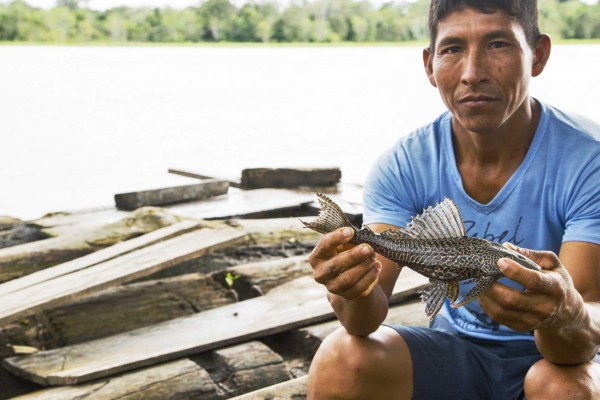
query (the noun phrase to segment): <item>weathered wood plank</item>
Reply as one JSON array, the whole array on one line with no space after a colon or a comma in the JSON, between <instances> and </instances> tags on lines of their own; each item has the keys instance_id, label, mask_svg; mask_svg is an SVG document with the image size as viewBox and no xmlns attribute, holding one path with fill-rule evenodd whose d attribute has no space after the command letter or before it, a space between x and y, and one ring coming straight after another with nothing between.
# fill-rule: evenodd
<instances>
[{"instance_id":1,"label":"weathered wood plank","mask_svg":"<svg viewBox=\"0 0 600 400\"><path fill-rule=\"evenodd\" d=\"M309 277L303 277L281 286L264 296L170 321L151 327L59 349L37 353L26 357L12 357L4 361L4 366L15 374L44 385L54 385L73 384L156 363L212 349L311 324L333 318L333 313L325 295L325 288ZM398 281L393 291L397 294L411 295L428 283L426 278L409 270Z\"/></svg>"},{"instance_id":2,"label":"weathered wood plank","mask_svg":"<svg viewBox=\"0 0 600 400\"><path fill-rule=\"evenodd\" d=\"M85 255L125 240L139 236L176 223L182 219L160 208L152 207L145 207L126 214L125 218L92 230L84 229L62 237L51 238L6 248L0 250L0 282L8 281Z\"/></svg>"},{"instance_id":3,"label":"weathered wood plank","mask_svg":"<svg viewBox=\"0 0 600 400\"><path fill-rule=\"evenodd\" d=\"M296 192L284 189L257 189L255 190L240 191L207 199L201 202L196 202L184 203L173 205L168 208L169 211L187 218L210 219L221 219L239 217L246 217L276 210L285 210L295 208L299 208L314 201L315 197L313 194Z\"/></svg>"},{"instance_id":4,"label":"weathered wood plank","mask_svg":"<svg viewBox=\"0 0 600 400\"><path fill-rule=\"evenodd\" d=\"M190 259L196 258L209 251L239 241L245 237L244 233L232 228L228 228L216 230L206 228L198 231L185 234L124 255L120 257L62 276L4 296L0 300L0 323L52 305L62 304L86 294L120 283L133 280L153 273Z\"/></svg>"},{"instance_id":5,"label":"weathered wood plank","mask_svg":"<svg viewBox=\"0 0 600 400\"><path fill-rule=\"evenodd\" d=\"M48 213L39 218L29 221L31 223L39 226L43 228L49 228L72 225L101 225L114 222L126 216L130 212L118 210L113 206L90 208L68 211L61 211Z\"/></svg>"},{"instance_id":6,"label":"weathered wood plank","mask_svg":"<svg viewBox=\"0 0 600 400\"><path fill-rule=\"evenodd\" d=\"M96 339L148 326L255 297L268 292L273 288L298 277L312 274L312 269L306 260L307 256L296 256L241 265L211 274L192 273L119 285L85 296L73 302L46 308L41 311L21 318L17 321L3 325L0 334L0 358L2 358L2 350L6 349L6 356L17 355L9 351L8 344L17 343L35 347L39 349L52 349ZM232 285L227 284L227 272L235 277Z\"/></svg>"},{"instance_id":7,"label":"weathered wood plank","mask_svg":"<svg viewBox=\"0 0 600 400\"><path fill-rule=\"evenodd\" d=\"M200 354L190 358L209 372L213 380L223 394L223 398L227 398L281 382L289 380L291 377L285 366L282 357L263 343L256 341L248 342Z\"/></svg>"},{"instance_id":8,"label":"weathered wood plank","mask_svg":"<svg viewBox=\"0 0 600 400\"><path fill-rule=\"evenodd\" d=\"M308 376L303 376L284 382L283 382L232 398L229 400L294 400L306 398L307 392Z\"/></svg>"},{"instance_id":9,"label":"weathered wood plank","mask_svg":"<svg viewBox=\"0 0 600 400\"><path fill-rule=\"evenodd\" d=\"M199 200L227 193L229 187L229 183L225 181L213 179L209 179L201 183L161 188L134 192L114 194L116 208L124 210L134 210L140 207L149 206L159 206L194 200Z\"/></svg>"},{"instance_id":10,"label":"weathered wood plank","mask_svg":"<svg viewBox=\"0 0 600 400\"><path fill-rule=\"evenodd\" d=\"M0 304L2 301L2 297L12 293L57 277L78 271L125 254L137 249L151 245L197 228L201 224L198 221L186 220L157 230L132 239L127 240L90 254L16 279L0 284Z\"/></svg>"},{"instance_id":11,"label":"weathered wood plank","mask_svg":"<svg viewBox=\"0 0 600 400\"><path fill-rule=\"evenodd\" d=\"M341 180L341 170L338 168L301 168L297 169L291 168L251 168L242 170L241 183L241 187L245 189L276 188L295 188L303 186L318 187L324 187L336 185Z\"/></svg>"},{"instance_id":12,"label":"weathered wood plank","mask_svg":"<svg viewBox=\"0 0 600 400\"><path fill-rule=\"evenodd\" d=\"M17 397L12 400L70 400L75 399L112 400L125 398L129 400L207 399L219 399L223 397L217 394L217 387L205 369L188 359L183 359L136 371L78 386L71 386L45 389Z\"/></svg>"},{"instance_id":13,"label":"weathered wood plank","mask_svg":"<svg viewBox=\"0 0 600 400\"><path fill-rule=\"evenodd\" d=\"M222 179L211 176L204 175L199 173L178 168L169 168L168 171L170 173L182 176L194 178L199 179ZM237 181L232 180L228 180L229 186L235 188L240 188L240 184L239 180Z\"/></svg>"}]
</instances>

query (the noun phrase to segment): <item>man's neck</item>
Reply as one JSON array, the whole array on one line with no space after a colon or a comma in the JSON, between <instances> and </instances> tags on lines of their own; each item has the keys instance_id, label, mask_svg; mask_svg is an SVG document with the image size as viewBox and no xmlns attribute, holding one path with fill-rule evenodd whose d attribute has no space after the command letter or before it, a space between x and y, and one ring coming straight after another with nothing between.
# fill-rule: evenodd
<instances>
[{"instance_id":1,"label":"man's neck","mask_svg":"<svg viewBox=\"0 0 600 400\"><path fill-rule=\"evenodd\" d=\"M518 168L524 159L530 146L538 124L542 108L534 100L529 97L515 114L499 128L492 132L469 132L453 119L453 139L456 162L463 181L463 185L468 194L474 199L484 204L490 202Z\"/></svg>"}]
</instances>

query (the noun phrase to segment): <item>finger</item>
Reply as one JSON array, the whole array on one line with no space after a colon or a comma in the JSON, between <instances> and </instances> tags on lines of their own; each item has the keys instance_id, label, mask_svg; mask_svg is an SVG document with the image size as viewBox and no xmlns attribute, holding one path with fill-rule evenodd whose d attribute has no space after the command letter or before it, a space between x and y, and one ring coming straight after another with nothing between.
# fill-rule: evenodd
<instances>
[{"instance_id":1,"label":"finger","mask_svg":"<svg viewBox=\"0 0 600 400\"><path fill-rule=\"evenodd\" d=\"M378 282L381 269L381 264L379 261L375 261L371 267L370 267L362 274L363 270L356 268L339 275L339 282L335 282L341 286L330 291L335 292L347 299L353 299L366 296L371 292Z\"/></svg>"},{"instance_id":2,"label":"finger","mask_svg":"<svg viewBox=\"0 0 600 400\"><path fill-rule=\"evenodd\" d=\"M550 275L531 270L508 258L501 258L497 264L502 273L510 279L524 286L527 290L545 293L551 292L551 290L554 285L554 280Z\"/></svg>"},{"instance_id":3,"label":"finger","mask_svg":"<svg viewBox=\"0 0 600 400\"><path fill-rule=\"evenodd\" d=\"M367 243L353 248L350 250L339 254L325 261L322 261L314 267L314 277L317 282L327 285L329 281L333 280L348 271L356 271L345 279L351 279L354 275L362 276L368 269L372 267L376 259L373 249Z\"/></svg>"},{"instance_id":4,"label":"finger","mask_svg":"<svg viewBox=\"0 0 600 400\"><path fill-rule=\"evenodd\" d=\"M353 236L354 232L351 228L347 227L340 228L327 234L323 235L312 252L310 258L313 265L312 261L327 260L338 254L338 247L342 246L349 243Z\"/></svg>"},{"instance_id":5,"label":"finger","mask_svg":"<svg viewBox=\"0 0 600 400\"><path fill-rule=\"evenodd\" d=\"M490 297L484 294L479 297L480 305L487 315L495 321L517 331L529 331L534 329L542 323L536 314L526 311L506 308L504 305L500 304Z\"/></svg>"},{"instance_id":6,"label":"finger","mask_svg":"<svg viewBox=\"0 0 600 400\"><path fill-rule=\"evenodd\" d=\"M551 309L552 305L548 300L548 295L531 292L524 292L514 288L506 286L500 283L496 282L480 296L482 303L491 302L500 306L504 310L514 310L518 312L526 312L543 313Z\"/></svg>"},{"instance_id":7,"label":"finger","mask_svg":"<svg viewBox=\"0 0 600 400\"><path fill-rule=\"evenodd\" d=\"M506 242L502 245L523 255L533 261L537 264L544 269L549 270L553 269L562 264L556 254L550 251L537 251L525 248L519 247L508 242Z\"/></svg>"}]
</instances>

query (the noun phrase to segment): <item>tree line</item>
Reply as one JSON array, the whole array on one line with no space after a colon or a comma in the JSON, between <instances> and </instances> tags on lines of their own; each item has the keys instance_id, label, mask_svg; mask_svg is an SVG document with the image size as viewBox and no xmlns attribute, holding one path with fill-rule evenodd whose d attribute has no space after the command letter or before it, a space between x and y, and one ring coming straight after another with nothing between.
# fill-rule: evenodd
<instances>
[{"instance_id":1,"label":"tree line","mask_svg":"<svg viewBox=\"0 0 600 400\"><path fill-rule=\"evenodd\" d=\"M58 0L55 7L46 10L32 7L22 0L15 0L9 3L0 4L0 41L47 42L55 43L108 42L286 42L378 42L423 41L428 39L427 20L429 0L406 0L386 3L377 7L366 0L295 0L285 7L272 0L251 1L238 7L229 0L203 0L196 6L183 9L161 8L138 8L120 7L102 11L87 9L84 0ZM541 29L556 38L571 39L587 39L600 38L600 3L591 4L575 0L539 0Z\"/></svg>"}]
</instances>

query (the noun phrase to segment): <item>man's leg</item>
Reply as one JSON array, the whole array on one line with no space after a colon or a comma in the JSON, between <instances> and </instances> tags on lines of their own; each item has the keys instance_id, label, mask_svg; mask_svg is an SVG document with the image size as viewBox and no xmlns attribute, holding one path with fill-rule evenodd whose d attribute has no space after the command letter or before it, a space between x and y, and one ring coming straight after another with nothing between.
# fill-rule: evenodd
<instances>
[{"instance_id":1,"label":"man's leg","mask_svg":"<svg viewBox=\"0 0 600 400\"><path fill-rule=\"evenodd\" d=\"M548 399L581 400L600 399L600 364L591 362L577 366L560 366L545 360L540 360L531 367L528 372L525 379L525 393L528 400Z\"/></svg>"},{"instance_id":2,"label":"man's leg","mask_svg":"<svg viewBox=\"0 0 600 400\"><path fill-rule=\"evenodd\" d=\"M394 330L388 327L382 326L375 332L367 337L359 337L348 334L344 328L340 328L326 338L321 345L314 358L309 372L308 399L318 400L323 399L412 399L413 387L412 361L408 347L403 338Z\"/></svg>"}]
</instances>

